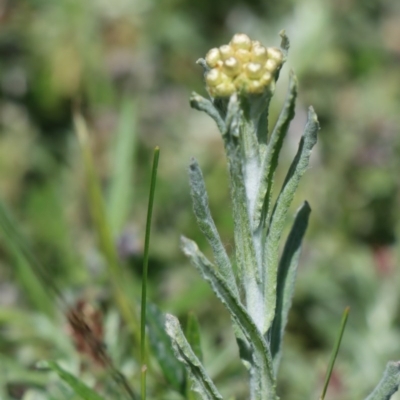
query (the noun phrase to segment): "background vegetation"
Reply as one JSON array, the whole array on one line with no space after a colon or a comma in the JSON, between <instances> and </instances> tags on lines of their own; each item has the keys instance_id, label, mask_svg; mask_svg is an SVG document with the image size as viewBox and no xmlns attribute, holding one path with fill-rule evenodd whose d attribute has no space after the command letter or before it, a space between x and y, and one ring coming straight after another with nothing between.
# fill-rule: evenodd
<instances>
[{"instance_id":1,"label":"background vegetation","mask_svg":"<svg viewBox=\"0 0 400 400\"><path fill-rule=\"evenodd\" d=\"M281 163L285 167L293 156L305 121L307 105L312 104L318 113L322 129L311 167L303 181L292 212L307 198L313 210L300 265L297 288L285 343L281 379L281 398L293 399L316 398L321 388L329 354L345 305L352 309L327 399L361 399L377 384L387 360L400 360L399 230L400 112L400 2L393 0L285 1L237 0L224 1L154 0L0 0L0 196L12 211L37 256L51 274L49 284L55 284L72 305L80 298L97 305L104 316L106 344L123 371L134 377L140 367L126 352L135 351L109 298L109 288L88 205L83 164L72 121L72 110L80 109L88 122L97 172L100 177L118 255L132 278L131 296L139 300L145 219L153 146L160 145L161 155L155 205L149 271L151 300L163 310L185 318L193 310L200 319L205 365L224 395L244 399L246 379L229 326L229 317L179 250L179 236L183 233L207 248L192 215L186 169L192 155L197 158L204 171L214 217L228 249L232 249L233 239L224 155L217 129L208 117L189 108L188 99L192 89L204 94L201 68L194 63L212 47L228 42L234 32L244 32L268 45L279 45L278 30L285 28L292 43L288 61L284 67L272 108L274 121L285 94L289 67L294 69L300 81L299 100ZM65 326L65 305L50 300L35 286L26 266L9 252L2 239L0 247L0 399L45 399L53 380L33 367L39 359L60 359L71 369L86 374ZM162 379L156 366L149 384L149 398L179 399Z\"/></svg>"}]
</instances>

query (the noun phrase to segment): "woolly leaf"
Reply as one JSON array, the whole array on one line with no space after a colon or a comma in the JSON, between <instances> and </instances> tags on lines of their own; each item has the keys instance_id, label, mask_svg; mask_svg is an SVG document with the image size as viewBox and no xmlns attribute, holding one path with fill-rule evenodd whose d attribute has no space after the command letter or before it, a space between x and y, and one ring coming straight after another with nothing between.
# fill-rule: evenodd
<instances>
[{"instance_id":1,"label":"woolly leaf","mask_svg":"<svg viewBox=\"0 0 400 400\"><path fill-rule=\"evenodd\" d=\"M284 332L286 325L294 291L295 282L302 241L307 227L309 217L311 209L306 201L297 212L293 225L286 242L280 262L278 270L277 290L276 311L274 321L269 334L269 340L271 348L271 353L273 358L275 375L278 369Z\"/></svg>"},{"instance_id":2,"label":"woolly leaf","mask_svg":"<svg viewBox=\"0 0 400 400\"><path fill-rule=\"evenodd\" d=\"M200 167L195 159L192 159L189 169L190 186L194 212L200 229L207 239L213 251L215 261L221 274L225 279L237 297L239 294L231 263L224 247L210 212L209 207L207 192Z\"/></svg>"},{"instance_id":3,"label":"woolly leaf","mask_svg":"<svg viewBox=\"0 0 400 400\"><path fill-rule=\"evenodd\" d=\"M381 380L373 391L365 400L389 400L392 396L398 390L400 382L400 362L389 362L387 365Z\"/></svg>"},{"instance_id":4,"label":"woolly leaf","mask_svg":"<svg viewBox=\"0 0 400 400\"><path fill-rule=\"evenodd\" d=\"M275 315L276 299L277 275L278 266L279 245L285 222L288 210L298 186L301 178L308 166L312 149L316 143L317 139L317 133L319 129L319 124L315 113L312 107L309 108L308 119L303 136L302 136L297 153L290 167L277 200L272 214L265 247L264 252L265 257L264 264L266 266L264 278L266 309L266 325L269 329Z\"/></svg>"},{"instance_id":5,"label":"woolly leaf","mask_svg":"<svg viewBox=\"0 0 400 400\"><path fill-rule=\"evenodd\" d=\"M196 243L186 238L181 238L183 252L191 259L193 264L199 271L205 280L209 282L213 290L225 306L230 313L232 318L252 347L253 353L253 363L251 373L254 378L253 382L254 390L257 394L255 398L262 400L272 400L277 398L275 392L275 382L271 355L268 346L257 327L255 323L241 303L239 299L234 295L224 280L215 268L199 250Z\"/></svg>"},{"instance_id":6,"label":"woolly leaf","mask_svg":"<svg viewBox=\"0 0 400 400\"><path fill-rule=\"evenodd\" d=\"M261 163L261 175L257 194L253 212L253 229L255 230L261 223L265 223L266 216L269 214L270 202L271 202L273 181L279 158L279 155L291 121L295 114L295 103L297 95L297 78L291 71L288 91L285 102L275 126L270 137L267 149Z\"/></svg>"},{"instance_id":7,"label":"woolly leaf","mask_svg":"<svg viewBox=\"0 0 400 400\"><path fill-rule=\"evenodd\" d=\"M149 338L149 342L153 353L156 358L167 381L175 390L183 394L185 386L185 371L183 366L176 358L172 349L170 337L165 333L165 315L159 310L157 306L151 303L148 303L147 308L147 321Z\"/></svg>"},{"instance_id":8,"label":"woolly leaf","mask_svg":"<svg viewBox=\"0 0 400 400\"><path fill-rule=\"evenodd\" d=\"M175 354L179 361L181 361L185 366L194 384L193 389L200 394L203 400L221 400L223 399L209 376L188 342L180 326L178 319L172 315L166 313L166 321L165 325L167 334L170 336Z\"/></svg>"},{"instance_id":9,"label":"woolly leaf","mask_svg":"<svg viewBox=\"0 0 400 400\"><path fill-rule=\"evenodd\" d=\"M246 300L246 305L249 312L261 330L263 323L263 318L255 318L263 313L264 304L263 293L260 286L261 281L260 277L261 271L261 247L256 253L255 243L252 236L251 226L247 206L248 202L243 174L243 168L242 151L238 137L241 115L238 105L238 101L236 96L232 96L229 103L227 118L226 117L228 133L225 137L225 148L228 159L228 163L231 185L231 195L233 206L235 249L236 259L239 271L241 284L244 288Z\"/></svg>"},{"instance_id":10,"label":"woolly leaf","mask_svg":"<svg viewBox=\"0 0 400 400\"><path fill-rule=\"evenodd\" d=\"M206 113L215 121L220 132L224 135L226 128L225 123L221 117L219 112L211 101L205 98L194 92L193 92L190 99L190 103L191 107L200 111L204 111Z\"/></svg>"}]
</instances>

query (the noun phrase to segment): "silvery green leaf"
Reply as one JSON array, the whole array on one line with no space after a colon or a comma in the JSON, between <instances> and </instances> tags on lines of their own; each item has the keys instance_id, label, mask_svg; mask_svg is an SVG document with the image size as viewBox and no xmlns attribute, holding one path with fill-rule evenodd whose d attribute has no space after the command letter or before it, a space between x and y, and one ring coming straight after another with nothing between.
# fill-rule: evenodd
<instances>
[{"instance_id":1,"label":"silvery green leaf","mask_svg":"<svg viewBox=\"0 0 400 400\"><path fill-rule=\"evenodd\" d=\"M284 53L285 58L287 57L288 51L290 47L290 43L289 39L286 34L285 30L281 30L279 33L279 34L281 38L281 46L280 44L281 49Z\"/></svg>"},{"instance_id":2,"label":"silvery green leaf","mask_svg":"<svg viewBox=\"0 0 400 400\"><path fill-rule=\"evenodd\" d=\"M150 347L151 345L152 352L157 360L166 379L175 390L183 394L184 392L186 382L185 375L185 370L183 366L176 358L171 346L171 340L165 331L165 315L159 310L157 306L151 303L148 303L147 308L147 319Z\"/></svg>"},{"instance_id":3,"label":"silvery green leaf","mask_svg":"<svg viewBox=\"0 0 400 400\"><path fill-rule=\"evenodd\" d=\"M172 315L168 314L166 316L166 321L165 325L167 334L170 336L175 354L179 361L181 361L185 366L194 384L193 389L201 395L202 399L207 400L221 400L223 399L211 379L207 374L202 364L194 353L183 332L180 326L178 319Z\"/></svg>"},{"instance_id":4,"label":"silvery green leaf","mask_svg":"<svg viewBox=\"0 0 400 400\"><path fill-rule=\"evenodd\" d=\"M193 92L190 99L190 104L192 108L202 111L206 113L215 121L220 132L224 134L226 130L226 126L224 121L221 117L219 112L211 101L205 98L194 92Z\"/></svg>"},{"instance_id":5,"label":"silvery green leaf","mask_svg":"<svg viewBox=\"0 0 400 400\"><path fill-rule=\"evenodd\" d=\"M248 161L254 159L258 161L259 155L258 141L257 134L257 128L260 115L260 110L257 109L260 107L254 107L255 104L260 103L261 99L261 96L257 96L257 98L246 96L240 96L241 120L240 134L241 140L241 146L245 160Z\"/></svg>"},{"instance_id":6,"label":"silvery green leaf","mask_svg":"<svg viewBox=\"0 0 400 400\"><path fill-rule=\"evenodd\" d=\"M274 320L269 335L269 341L274 364L275 375L278 369L284 332L287 323L288 315L292 300L293 295L299 257L301 250L302 241L307 228L308 221L311 209L306 201L297 212L292 228L286 241L285 246L280 261L278 269L277 289L276 310Z\"/></svg>"},{"instance_id":7,"label":"silvery green leaf","mask_svg":"<svg viewBox=\"0 0 400 400\"><path fill-rule=\"evenodd\" d=\"M236 93L230 97L227 107L226 116L225 115L226 132L224 132L228 135L224 137L226 141L228 136L229 139L229 136L237 138L239 137L239 130L240 126L241 112L239 100Z\"/></svg>"},{"instance_id":8,"label":"silvery green leaf","mask_svg":"<svg viewBox=\"0 0 400 400\"><path fill-rule=\"evenodd\" d=\"M221 274L237 297L239 296L239 294L236 282L231 263L222 242L210 212L207 192L200 167L195 159L192 159L189 169L190 186L194 212L200 229L207 239L213 251L215 261Z\"/></svg>"},{"instance_id":9,"label":"silvery green leaf","mask_svg":"<svg viewBox=\"0 0 400 400\"><path fill-rule=\"evenodd\" d=\"M232 292L224 280L218 272L197 247L196 243L186 238L182 237L182 247L184 252L191 260L194 265L199 271L205 280L209 282L213 290L225 306L230 313L232 318L245 337L252 348L253 354L251 371L252 377L252 400L273 400L277 399L275 388L275 380L273 370L272 358L268 346L252 318L236 296Z\"/></svg>"},{"instance_id":10,"label":"silvery green leaf","mask_svg":"<svg viewBox=\"0 0 400 400\"><path fill-rule=\"evenodd\" d=\"M261 172L258 189L254 205L252 225L254 231L258 228L260 224L264 224L268 215L272 196L272 191L274 176L278 163L279 155L291 121L295 114L295 103L297 95L297 78L291 70L288 91L284 105L281 111L277 122L270 137L266 153L262 159L260 168Z\"/></svg>"},{"instance_id":11,"label":"silvery green leaf","mask_svg":"<svg viewBox=\"0 0 400 400\"><path fill-rule=\"evenodd\" d=\"M269 329L275 315L276 299L277 274L278 266L279 244L284 227L287 213L301 178L308 166L312 149L316 143L317 139L317 133L319 129L319 125L317 116L311 106L308 113L308 118L304 133L301 139L297 153L290 167L273 210L269 226L264 253L265 258L264 263L266 267L264 277L265 296L266 306L266 327Z\"/></svg>"},{"instance_id":12,"label":"silvery green leaf","mask_svg":"<svg viewBox=\"0 0 400 400\"><path fill-rule=\"evenodd\" d=\"M229 132L236 125L234 116L231 125L227 125L229 130L225 139L225 147L228 160L228 166L230 178L231 194L233 207L234 227L235 252L240 278L240 284L244 287L247 308L250 314L257 323L261 330L263 323L263 309L265 303L263 299L263 291L261 287L261 248L258 259L252 234L247 206L246 190L244 185L242 153L239 144L239 138Z\"/></svg>"},{"instance_id":13,"label":"silvery green leaf","mask_svg":"<svg viewBox=\"0 0 400 400\"><path fill-rule=\"evenodd\" d=\"M400 362L389 362L387 365L381 380L373 391L365 400L389 400L392 396L398 390L400 382Z\"/></svg>"},{"instance_id":14,"label":"silvery green leaf","mask_svg":"<svg viewBox=\"0 0 400 400\"><path fill-rule=\"evenodd\" d=\"M185 331L185 335L189 344L193 350L194 353L198 358L200 362L203 362L203 357L201 345L200 330L198 320L193 312L189 312L186 325ZM185 391L186 399L189 400L196 400L200 397L196 392L192 391L190 387L190 378L188 375L187 383Z\"/></svg>"},{"instance_id":15,"label":"silvery green leaf","mask_svg":"<svg viewBox=\"0 0 400 400\"><path fill-rule=\"evenodd\" d=\"M205 73L209 71L210 69L210 68L207 63L205 59L203 58L201 58L196 61L196 64L200 65L203 69Z\"/></svg>"}]
</instances>

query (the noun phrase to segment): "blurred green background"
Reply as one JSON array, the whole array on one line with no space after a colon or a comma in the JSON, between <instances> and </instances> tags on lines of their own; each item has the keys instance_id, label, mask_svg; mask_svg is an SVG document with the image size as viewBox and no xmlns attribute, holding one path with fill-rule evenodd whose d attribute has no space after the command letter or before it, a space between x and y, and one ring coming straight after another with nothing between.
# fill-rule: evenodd
<instances>
[{"instance_id":1,"label":"blurred green background","mask_svg":"<svg viewBox=\"0 0 400 400\"><path fill-rule=\"evenodd\" d=\"M200 320L206 366L224 395L246 400L246 372L239 362L228 315L178 249L181 233L196 240L208 255L209 251L192 215L186 169L191 157L196 157L203 168L214 218L229 251L233 250L233 228L223 147L215 125L206 115L190 109L188 99L193 90L205 95L201 68L194 62L211 48L228 42L234 33L243 32L267 45L279 45L278 31L285 29L292 43L289 58L281 74L271 112L274 122L284 99L290 67L298 74L300 87L296 113L281 160L281 179L294 155L305 122L307 106L315 106L322 128L311 166L294 201L291 214L307 198L313 210L303 252L285 346L279 384L282 399L317 398L344 307L351 306L350 317L327 399L353 399L365 397L378 381L388 360L400 360L400 274L398 237L400 232L400 3L396 0L284 0L280 1L254 0L163 0L0 0L0 197L12 211L35 253L71 302L81 298L98 300L107 297L107 283L89 211L83 164L72 121L72 110L79 109L87 119L95 162L101 182L119 256L136 283L132 295L139 298L145 219L153 146L160 145L161 154L152 233L150 271L150 299L164 311L173 312L185 320L188 311L194 311ZM30 287L28 274L0 244L0 399L44 399L50 381L33 368L37 360L55 358L77 366L61 315L46 317ZM131 345L124 339L115 310L108 305L104 311L107 344L125 372L134 376L138 366L122 352ZM177 399L164 382L150 381L150 398Z\"/></svg>"}]
</instances>

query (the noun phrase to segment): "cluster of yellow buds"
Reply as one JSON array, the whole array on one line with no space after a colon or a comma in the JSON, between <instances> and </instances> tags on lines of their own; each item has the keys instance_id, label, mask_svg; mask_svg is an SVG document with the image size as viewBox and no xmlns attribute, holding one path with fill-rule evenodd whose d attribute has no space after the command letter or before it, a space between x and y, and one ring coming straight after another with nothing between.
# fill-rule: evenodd
<instances>
[{"instance_id":1,"label":"cluster of yellow buds","mask_svg":"<svg viewBox=\"0 0 400 400\"><path fill-rule=\"evenodd\" d=\"M282 51L275 47L265 47L258 41L253 41L245 34L235 34L229 44L216 48L211 49L206 55L205 60L210 69L206 75L206 83L210 94L214 97L228 97L237 91L239 92L253 94L262 94L275 78L275 73L282 65L284 56Z\"/></svg>"}]
</instances>

